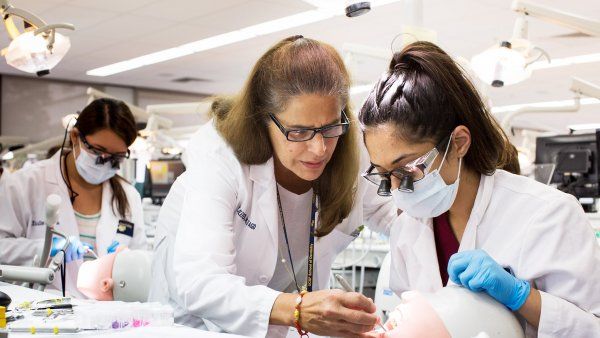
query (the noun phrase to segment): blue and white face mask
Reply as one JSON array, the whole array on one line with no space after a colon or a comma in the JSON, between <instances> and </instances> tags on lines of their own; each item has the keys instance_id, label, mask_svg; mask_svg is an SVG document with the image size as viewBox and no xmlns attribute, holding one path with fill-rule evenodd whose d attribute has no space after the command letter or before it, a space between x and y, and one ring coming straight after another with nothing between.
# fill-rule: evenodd
<instances>
[{"instance_id":1,"label":"blue and white face mask","mask_svg":"<svg viewBox=\"0 0 600 338\"><path fill-rule=\"evenodd\" d=\"M98 165L97 156L93 155L84 150L81 140L79 140L80 150L75 162L76 167L78 172L83 179L90 184L97 185L106 181L116 175L118 168L113 168L113 167L110 161Z\"/></svg>"},{"instance_id":2,"label":"blue and white face mask","mask_svg":"<svg viewBox=\"0 0 600 338\"><path fill-rule=\"evenodd\" d=\"M397 189L392 192L392 196L397 207L404 212L415 218L431 218L439 216L449 210L453 204L457 194L459 185L462 159L459 159L459 166L458 177L454 183L447 185L441 176L440 171L450 147L452 136L451 136L447 146L440 166L435 170L430 172L422 179L414 183L414 192L403 192Z\"/></svg>"}]
</instances>

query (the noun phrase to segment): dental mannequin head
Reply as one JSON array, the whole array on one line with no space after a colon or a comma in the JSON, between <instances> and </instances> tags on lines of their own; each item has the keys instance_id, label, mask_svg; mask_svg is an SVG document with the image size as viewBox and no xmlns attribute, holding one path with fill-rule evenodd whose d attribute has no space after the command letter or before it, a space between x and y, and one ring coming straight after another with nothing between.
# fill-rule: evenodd
<instances>
[{"instance_id":1,"label":"dental mannequin head","mask_svg":"<svg viewBox=\"0 0 600 338\"><path fill-rule=\"evenodd\" d=\"M119 247L114 253L103 256L95 260L84 262L79 269L77 283L77 289L91 299L103 301L121 300L122 301L146 301L148 294L151 275L150 271L151 259L149 252L138 250L131 250Z\"/></svg>"},{"instance_id":2,"label":"dental mannequin head","mask_svg":"<svg viewBox=\"0 0 600 338\"><path fill-rule=\"evenodd\" d=\"M95 260L84 262L79 269L77 283L77 287L83 294L92 299L103 301L110 301L114 300L113 294L114 282L112 278L112 272L116 255L126 249L118 247L115 252L101 257Z\"/></svg>"},{"instance_id":3,"label":"dental mannequin head","mask_svg":"<svg viewBox=\"0 0 600 338\"><path fill-rule=\"evenodd\" d=\"M415 291L404 292L401 296L402 303L389 315L389 319L385 326L390 330L381 336L385 338L448 338L452 337L463 338L480 338L484 337L495 338L524 338L524 331L517 319L510 310L484 293L474 293L464 288L456 286L449 286L431 294L425 294Z\"/></svg>"}]
</instances>

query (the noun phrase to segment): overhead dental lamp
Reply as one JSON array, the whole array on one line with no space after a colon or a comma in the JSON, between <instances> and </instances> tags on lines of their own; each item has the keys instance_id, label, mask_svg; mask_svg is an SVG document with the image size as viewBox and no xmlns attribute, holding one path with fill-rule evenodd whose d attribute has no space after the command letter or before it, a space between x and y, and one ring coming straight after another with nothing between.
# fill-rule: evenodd
<instances>
[{"instance_id":1,"label":"overhead dental lamp","mask_svg":"<svg viewBox=\"0 0 600 338\"><path fill-rule=\"evenodd\" d=\"M512 39L502 41L481 53L474 56L471 61L471 66L473 70L482 81L494 87L501 87L511 85L525 80L531 76L532 71L528 66L543 57L550 59L549 55L545 51L538 47L533 45L527 38L527 22L524 17L519 17L515 24Z\"/></svg>"},{"instance_id":2,"label":"overhead dental lamp","mask_svg":"<svg viewBox=\"0 0 600 338\"><path fill-rule=\"evenodd\" d=\"M515 23L512 37L496 44L487 50L474 56L471 61L472 69L483 81L495 87L501 87L520 82L530 77L532 71L529 65L544 57L550 61L549 55L542 49L532 44L528 39L528 28L526 18L533 17L563 26L590 35L600 36L600 21L586 18L573 14L535 4L522 0L514 0L512 4L512 10L520 14Z\"/></svg>"},{"instance_id":3,"label":"overhead dental lamp","mask_svg":"<svg viewBox=\"0 0 600 338\"><path fill-rule=\"evenodd\" d=\"M7 64L22 71L42 76L49 74L51 69L55 67L63 58L70 48L70 39L58 33L55 30L60 28L74 30L74 26L68 23L48 24L34 14L22 9L17 8L8 3L8 0L0 0L0 14L3 18L4 24L12 41L9 46L1 51L1 55L5 56ZM14 21L14 16L23 20L24 27L24 31L19 31Z\"/></svg>"}]
</instances>

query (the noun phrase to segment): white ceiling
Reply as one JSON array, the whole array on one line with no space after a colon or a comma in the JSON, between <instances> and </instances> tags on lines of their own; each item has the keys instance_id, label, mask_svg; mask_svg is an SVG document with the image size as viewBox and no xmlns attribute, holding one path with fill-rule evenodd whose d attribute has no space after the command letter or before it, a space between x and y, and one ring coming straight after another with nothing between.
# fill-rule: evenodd
<instances>
[{"instance_id":1,"label":"white ceiling","mask_svg":"<svg viewBox=\"0 0 600 338\"><path fill-rule=\"evenodd\" d=\"M165 62L102 78L84 75L87 70L266 21L312 9L310 5L300 0L126 0L10 0L13 5L34 12L49 23L68 22L75 24L76 32L64 31L71 39L72 47L66 57L52 72L49 78L94 82L211 94L235 92L240 88L256 59L271 45L283 37L298 34L328 42L340 50L345 43L361 44L389 50L392 39L401 31L403 6L400 2L376 8L366 15L353 19L339 17ZM498 40L510 37L516 14L510 10L511 0L423 0L423 26L437 31L439 44L451 54L469 59ZM489 88L488 94L494 104L499 106L520 103L568 99L573 96L568 90L571 76L578 76L600 85L600 63L588 64L536 71L530 79L520 84L504 88ZM556 58L600 52L600 38L570 36L573 31L532 18L529 22L529 39ZM540 4L600 20L600 0L535 0ZM386 67L386 62L372 59L365 61L353 70L355 83L369 83L375 80ZM581 113L568 117L568 123L600 122L600 104L583 108ZM560 125L567 123L563 113L545 117L537 115L536 119ZM183 84L170 81L181 77L195 77L209 80L205 82ZM1 62L0 73L23 75ZM9 44L5 31L0 38L1 47Z\"/></svg>"}]
</instances>

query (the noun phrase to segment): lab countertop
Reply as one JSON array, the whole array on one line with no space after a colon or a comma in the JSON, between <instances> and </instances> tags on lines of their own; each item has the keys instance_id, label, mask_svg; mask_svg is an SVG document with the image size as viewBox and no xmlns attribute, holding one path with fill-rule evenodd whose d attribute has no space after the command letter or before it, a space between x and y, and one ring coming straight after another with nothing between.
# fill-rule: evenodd
<instances>
[{"instance_id":1,"label":"lab countertop","mask_svg":"<svg viewBox=\"0 0 600 338\"><path fill-rule=\"evenodd\" d=\"M74 334L62 334L57 336L95 337L126 338L151 338L155 337L166 338L176 337L197 338L234 338L243 336L204 331L177 325L168 327L148 327L125 330L109 330L87 331ZM0 290L10 296L12 300L9 310L22 303L28 301L34 301L58 298L58 295L46 292L42 292L10 284L0 282ZM27 333L10 333L10 337L19 337L56 338L57 335L49 334L42 334L38 333L34 335ZM73 299L74 304L81 304L87 301Z\"/></svg>"}]
</instances>

